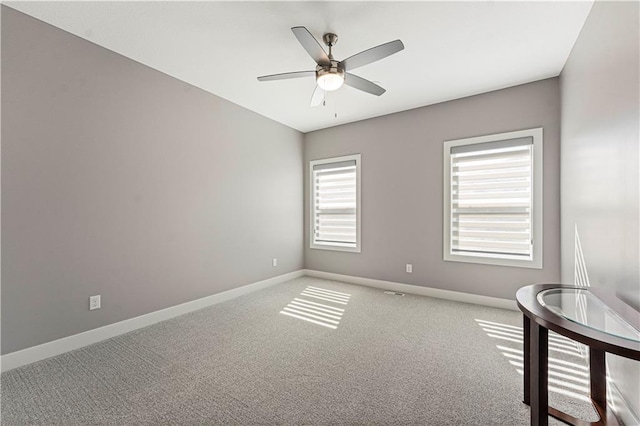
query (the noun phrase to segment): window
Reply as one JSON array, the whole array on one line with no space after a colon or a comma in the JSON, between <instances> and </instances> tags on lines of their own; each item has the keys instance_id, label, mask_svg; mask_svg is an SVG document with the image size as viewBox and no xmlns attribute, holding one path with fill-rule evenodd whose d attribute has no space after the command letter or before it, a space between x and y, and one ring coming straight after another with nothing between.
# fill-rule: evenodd
<instances>
[{"instance_id":1,"label":"window","mask_svg":"<svg viewBox=\"0 0 640 426\"><path fill-rule=\"evenodd\" d=\"M341 157L311 161L310 165L311 199L311 219L310 223L311 235L311 248L356 252L360 252L360 154Z\"/></svg>"},{"instance_id":2,"label":"window","mask_svg":"<svg viewBox=\"0 0 640 426\"><path fill-rule=\"evenodd\" d=\"M536 268L542 268L542 128L444 142L444 260Z\"/></svg>"}]
</instances>

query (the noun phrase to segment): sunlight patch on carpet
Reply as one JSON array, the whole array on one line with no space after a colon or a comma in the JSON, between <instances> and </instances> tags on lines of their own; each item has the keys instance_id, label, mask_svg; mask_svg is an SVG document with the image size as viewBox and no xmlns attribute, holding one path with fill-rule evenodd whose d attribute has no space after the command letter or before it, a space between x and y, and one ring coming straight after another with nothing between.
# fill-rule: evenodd
<instances>
[{"instance_id":1,"label":"sunlight patch on carpet","mask_svg":"<svg viewBox=\"0 0 640 426\"><path fill-rule=\"evenodd\" d=\"M324 303L308 300L309 299L320 300L341 305L346 305L352 295L327 289L311 286L307 286L299 295L306 298L295 298L284 308L279 313L294 318L336 330L344 313L344 309Z\"/></svg>"}]
</instances>

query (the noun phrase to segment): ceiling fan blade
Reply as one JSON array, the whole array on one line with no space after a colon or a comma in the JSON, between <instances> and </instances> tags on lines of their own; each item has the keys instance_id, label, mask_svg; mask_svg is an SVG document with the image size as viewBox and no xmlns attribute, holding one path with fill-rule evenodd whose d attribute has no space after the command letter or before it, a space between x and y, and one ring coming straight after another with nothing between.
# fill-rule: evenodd
<instances>
[{"instance_id":1,"label":"ceiling fan blade","mask_svg":"<svg viewBox=\"0 0 640 426\"><path fill-rule=\"evenodd\" d=\"M319 106L323 103L325 96L325 91L317 85L316 86L312 96L310 105L311 107L315 107Z\"/></svg>"},{"instance_id":2,"label":"ceiling fan blade","mask_svg":"<svg viewBox=\"0 0 640 426\"><path fill-rule=\"evenodd\" d=\"M306 28L302 26L290 28L302 46L314 60L318 65L330 65L331 62L328 56L322 47L318 42Z\"/></svg>"},{"instance_id":3,"label":"ceiling fan blade","mask_svg":"<svg viewBox=\"0 0 640 426\"><path fill-rule=\"evenodd\" d=\"M348 85L352 87L371 94L378 96L382 95L386 90L372 82L356 75L348 73L346 73L344 84Z\"/></svg>"},{"instance_id":4,"label":"ceiling fan blade","mask_svg":"<svg viewBox=\"0 0 640 426\"><path fill-rule=\"evenodd\" d=\"M311 76L315 76L315 71L300 71L296 72L291 72L283 73L268 75L257 77L258 81L270 81L277 80L290 79Z\"/></svg>"},{"instance_id":5,"label":"ceiling fan blade","mask_svg":"<svg viewBox=\"0 0 640 426\"><path fill-rule=\"evenodd\" d=\"M395 40L366 50L356 54L340 62L347 71L366 65L384 58L396 53L404 49L403 43L399 40Z\"/></svg>"}]
</instances>

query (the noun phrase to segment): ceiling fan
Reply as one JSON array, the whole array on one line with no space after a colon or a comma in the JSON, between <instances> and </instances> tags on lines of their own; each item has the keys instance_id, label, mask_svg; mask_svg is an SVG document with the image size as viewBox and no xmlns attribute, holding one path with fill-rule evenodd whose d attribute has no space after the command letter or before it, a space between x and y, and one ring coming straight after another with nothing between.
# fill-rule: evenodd
<instances>
[{"instance_id":1,"label":"ceiling fan","mask_svg":"<svg viewBox=\"0 0 640 426\"><path fill-rule=\"evenodd\" d=\"M323 35L323 40L330 50L328 54L306 28L302 26L290 28L302 46L309 54L317 64L316 69L309 71L301 71L275 74L257 77L259 81L269 81L314 76L317 84L311 99L311 106L317 106L321 104L327 91L333 91L338 89L344 84L371 94L379 96L384 93L385 89L370 81L348 72L352 70L379 60L405 49L403 43L399 40L392 41L366 50L351 56L343 61L335 60L332 54L332 48L337 42L338 36L333 33L327 33Z\"/></svg>"}]
</instances>

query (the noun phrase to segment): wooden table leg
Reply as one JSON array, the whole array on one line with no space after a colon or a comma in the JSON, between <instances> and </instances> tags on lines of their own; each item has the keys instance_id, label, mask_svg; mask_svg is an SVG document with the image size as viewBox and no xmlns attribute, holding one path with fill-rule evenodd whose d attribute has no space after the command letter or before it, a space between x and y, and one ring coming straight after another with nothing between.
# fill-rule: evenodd
<instances>
[{"instance_id":1,"label":"wooden table leg","mask_svg":"<svg viewBox=\"0 0 640 426\"><path fill-rule=\"evenodd\" d=\"M524 388L524 393L523 402L528 405L530 405L530 319L525 315L523 315L523 362L524 382L523 380Z\"/></svg>"},{"instance_id":2,"label":"wooden table leg","mask_svg":"<svg viewBox=\"0 0 640 426\"><path fill-rule=\"evenodd\" d=\"M538 324L534 321L530 321L530 396L531 426L548 426L548 330Z\"/></svg>"},{"instance_id":3,"label":"wooden table leg","mask_svg":"<svg viewBox=\"0 0 640 426\"><path fill-rule=\"evenodd\" d=\"M605 352L590 347L589 350L590 386L591 398L594 402L602 407L606 407L606 375Z\"/></svg>"},{"instance_id":4,"label":"wooden table leg","mask_svg":"<svg viewBox=\"0 0 640 426\"><path fill-rule=\"evenodd\" d=\"M617 419L611 410L607 407L607 393L605 352L600 350L589 347L590 388L591 399L601 419L601 424L608 425L619 425Z\"/></svg>"}]
</instances>

